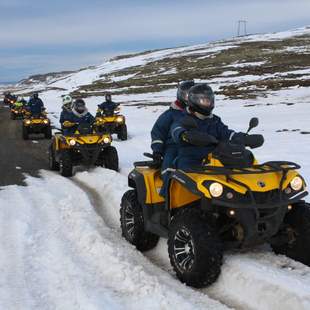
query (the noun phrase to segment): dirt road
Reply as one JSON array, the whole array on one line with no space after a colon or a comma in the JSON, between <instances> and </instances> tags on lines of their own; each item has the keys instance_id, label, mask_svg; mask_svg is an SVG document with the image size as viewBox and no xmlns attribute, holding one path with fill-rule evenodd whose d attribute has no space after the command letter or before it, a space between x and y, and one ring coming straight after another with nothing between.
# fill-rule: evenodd
<instances>
[{"instance_id":1,"label":"dirt road","mask_svg":"<svg viewBox=\"0 0 310 310\"><path fill-rule=\"evenodd\" d=\"M0 186L11 185L13 184L24 185L25 174L29 174L37 177L39 169L48 169L48 162L47 149L49 144L49 140L41 139L41 135L31 136L27 142L22 139L22 120L11 120L10 117L9 108L4 106L1 102L0 107Z\"/></svg>"}]
</instances>

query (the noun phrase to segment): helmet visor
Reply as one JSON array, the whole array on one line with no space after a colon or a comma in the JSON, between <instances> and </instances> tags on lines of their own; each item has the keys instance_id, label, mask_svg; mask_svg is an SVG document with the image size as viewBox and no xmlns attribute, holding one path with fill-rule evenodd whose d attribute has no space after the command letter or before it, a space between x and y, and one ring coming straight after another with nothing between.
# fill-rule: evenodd
<instances>
[{"instance_id":1,"label":"helmet visor","mask_svg":"<svg viewBox=\"0 0 310 310\"><path fill-rule=\"evenodd\" d=\"M188 90L180 90L180 99L181 99L186 102L188 101Z\"/></svg>"}]
</instances>

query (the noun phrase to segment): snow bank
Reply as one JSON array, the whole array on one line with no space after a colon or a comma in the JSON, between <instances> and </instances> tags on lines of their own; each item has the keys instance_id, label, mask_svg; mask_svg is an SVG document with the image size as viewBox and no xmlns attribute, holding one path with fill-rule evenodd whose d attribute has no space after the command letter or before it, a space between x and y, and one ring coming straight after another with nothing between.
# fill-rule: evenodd
<instances>
[{"instance_id":1,"label":"snow bank","mask_svg":"<svg viewBox=\"0 0 310 310\"><path fill-rule=\"evenodd\" d=\"M120 233L109 227L96 212L87 193L73 182L53 173L44 172L41 179L27 178L28 187L10 186L0 192L1 218L2 236L6 236L1 243L0 260L0 309L158 309L170 309L174 307L181 309L227 309L227 307L199 292L187 288L164 271L152 264L140 253L122 239Z\"/></svg>"}]
</instances>

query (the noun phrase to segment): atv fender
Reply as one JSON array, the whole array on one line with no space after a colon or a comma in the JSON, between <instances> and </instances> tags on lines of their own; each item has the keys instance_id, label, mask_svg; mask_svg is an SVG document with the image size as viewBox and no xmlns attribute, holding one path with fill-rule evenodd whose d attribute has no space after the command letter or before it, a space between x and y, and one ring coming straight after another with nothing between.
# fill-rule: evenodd
<instances>
[{"instance_id":1,"label":"atv fender","mask_svg":"<svg viewBox=\"0 0 310 310\"><path fill-rule=\"evenodd\" d=\"M135 189L137 193L137 197L139 202L142 206L145 205L146 197L146 192L147 192L144 178L143 174L140 173L136 170L132 170L134 171L131 171L128 177L128 186Z\"/></svg>"}]
</instances>

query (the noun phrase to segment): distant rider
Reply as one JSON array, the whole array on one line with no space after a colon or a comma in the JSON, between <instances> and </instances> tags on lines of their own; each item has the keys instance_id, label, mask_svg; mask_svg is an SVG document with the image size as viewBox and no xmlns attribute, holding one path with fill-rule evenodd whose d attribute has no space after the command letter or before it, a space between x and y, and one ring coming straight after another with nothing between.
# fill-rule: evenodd
<instances>
[{"instance_id":1,"label":"distant rider","mask_svg":"<svg viewBox=\"0 0 310 310\"><path fill-rule=\"evenodd\" d=\"M188 97L188 93L190 88L195 85L194 81L190 80L179 83L177 93L177 100L172 103L169 109L162 113L157 120L154 125L151 131L151 135L152 141L151 147L153 151L153 156L154 160L157 164L161 164L162 174L163 179L167 179L169 176L169 172L173 167L173 163L177 155L177 146L173 140L170 131L172 124L176 121L183 116L183 112L186 107ZM165 193L166 188L163 188L160 194L165 197Z\"/></svg>"},{"instance_id":2,"label":"distant rider","mask_svg":"<svg viewBox=\"0 0 310 310\"><path fill-rule=\"evenodd\" d=\"M60 121L63 129L63 133L66 135L70 135L74 134L80 123L81 124L92 124L95 120L93 116L89 113L85 103L83 99L79 99L75 100L72 106L72 111L65 115L65 117Z\"/></svg>"},{"instance_id":3,"label":"distant rider","mask_svg":"<svg viewBox=\"0 0 310 310\"><path fill-rule=\"evenodd\" d=\"M110 93L107 93L105 96L105 102L102 103L98 105L97 116L101 116L101 114L108 115L113 115L115 110L115 109L120 105L112 101L112 97Z\"/></svg>"},{"instance_id":4,"label":"distant rider","mask_svg":"<svg viewBox=\"0 0 310 310\"><path fill-rule=\"evenodd\" d=\"M18 109L21 108L25 107L27 103L26 101L23 97L19 96L14 104L14 107Z\"/></svg>"},{"instance_id":5,"label":"distant rider","mask_svg":"<svg viewBox=\"0 0 310 310\"><path fill-rule=\"evenodd\" d=\"M62 124L64 121L72 111L72 106L73 100L71 96L69 95L65 95L62 99L63 104L62 107L62 111L60 115L60 123Z\"/></svg>"},{"instance_id":6,"label":"distant rider","mask_svg":"<svg viewBox=\"0 0 310 310\"><path fill-rule=\"evenodd\" d=\"M39 97L38 93L34 93L31 97L27 105L27 110L32 114L30 115L39 116L45 111L45 108L43 102Z\"/></svg>"}]
</instances>

